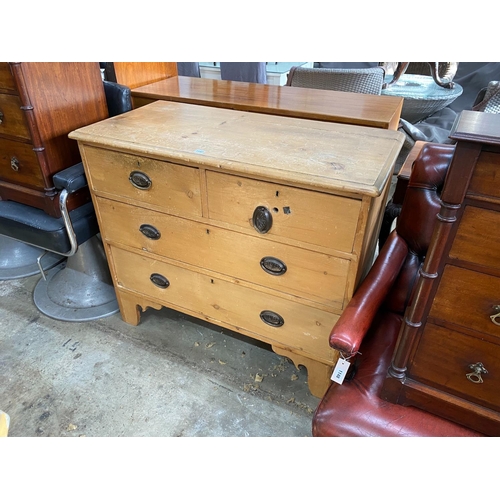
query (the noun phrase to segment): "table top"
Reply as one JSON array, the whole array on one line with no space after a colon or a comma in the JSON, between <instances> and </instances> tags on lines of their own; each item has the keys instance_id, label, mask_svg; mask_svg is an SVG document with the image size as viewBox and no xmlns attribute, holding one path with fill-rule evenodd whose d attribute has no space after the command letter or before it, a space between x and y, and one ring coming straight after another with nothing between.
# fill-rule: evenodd
<instances>
[{"instance_id":1,"label":"table top","mask_svg":"<svg viewBox=\"0 0 500 500\"><path fill-rule=\"evenodd\" d=\"M402 97L380 96L367 94L340 92L335 91L229 81L177 76L132 89L132 96L135 107L157 100L165 100L278 115L311 119L397 130L403 103Z\"/></svg>"},{"instance_id":2,"label":"table top","mask_svg":"<svg viewBox=\"0 0 500 500\"><path fill-rule=\"evenodd\" d=\"M375 197L380 195L393 171L393 166L404 141L404 135L397 131L270 115L164 101L157 101L150 104L71 132L70 137L81 143L148 157L168 160L177 163L252 177L329 192Z\"/></svg>"}]
</instances>

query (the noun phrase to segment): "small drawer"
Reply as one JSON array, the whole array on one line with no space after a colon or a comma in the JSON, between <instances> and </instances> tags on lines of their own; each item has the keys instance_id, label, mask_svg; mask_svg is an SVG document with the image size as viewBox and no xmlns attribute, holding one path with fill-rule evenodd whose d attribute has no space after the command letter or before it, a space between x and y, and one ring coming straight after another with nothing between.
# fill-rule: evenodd
<instances>
[{"instance_id":1,"label":"small drawer","mask_svg":"<svg viewBox=\"0 0 500 500\"><path fill-rule=\"evenodd\" d=\"M500 270L500 230L500 212L478 208L470 205L465 208L459 228L453 243L450 253L450 257Z\"/></svg>"},{"instance_id":2,"label":"small drawer","mask_svg":"<svg viewBox=\"0 0 500 500\"><path fill-rule=\"evenodd\" d=\"M410 376L416 380L452 393L491 408L500 409L500 346L428 323L422 335L412 364ZM482 364L488 373L480 373L478 362ZM483 382L475 374L478 370Z\"/></svg>"},{"instance_id":3,"label":"small drawer","mask_svg":"<svg viewBox=\"0 0 500 500\"><path fill-rule=\"evenodd\" d=\"M496 306L500 306L500 278L461 268L448 265L444 270L439 287L430 312L431 317L446 321L450 324L489 334L500 338L500 326L492 321L491 316L497 313Z\"/></svg>"},{"instance_id":4,"label":"small drawer","mask_svg":"<svg viewBox=\"0 0 500 500\"><path fill-rule=\"evenodd\" d=\"M268 240L161 213L98 197L98 212L101 220L102 234L106 240L146 251L220 273L232 277L324 304L341 310L344 298L350 261Z\"/></svg>"},{"instance_id":5,"label":"small drawer","mask_svg":"<svg viewBox=\"0 0 500 500\"><path fill-rule=\"evenodd\" d=\"M45 186L37 157L30 144L4 139L0 137L0 179L14 184L21 185L38 189L43 189Z\"/></svg>"},{"instance_id":6,"label":"small drawer","mask_svg":"<svg viewBox=\"0 0 500 500\"><path fill-rule=\"evenodd\" d=\"M286 238L344 252L352 252L360 212L361 202L353 199L265 182L221 173L208 171L207 176L209 215L211 219L225 222L246 228L254 228L256 233Z\"/></svg>"},{"instance_id":7,"label":"small drawer","mask_svg":"<svg viewBox=\"0 0 500 500\"><path fill-rule=\"evenodd\" d=\"M19 139L26 140L30 140L31 138L25 119L23 111L21 109L22 103L17 95L1 94L0 92L0 134Z\"/></svg>"},{"instance_id":8,"label":"small drawer","mask_svg":"<svg viewBox=\"0 0 500 500\"><path fill-rule=\"evenodd\" d=\"M200 178L198 169L123 153L116 152L83 145L82 156L85 163L91 189L100 193L106 193L131 200L133 204L140 203L149 206L153 206L170 213L186 216L202 216L200 189Z\"/></svg>"},{"instance_id":9,"label":"small drawer","mask_svg":"<svg viewBox=\"0 0 500 500\"><path fill-rule=\"evenodd\" d=\"M497 198L499 197L498 187L500 183L500 154L491 152L482 152L478 160L468 189L469 194L484 195Z\"/></svg>"},{"instance_id":10,"label":"small drawer","mask_svg":"<svg viewBox=\"0 0 500 500\"><path fill-rule=\"evenodd\" d=\"M329 345L328 339L332 327L338 319L337 315L293 302L204 274L161 262L113 247L111 247L112 260L116 273L116 282L118 286L148 297L167 307L180 308L212 322L220 322L242 333L252 332L266 342L283 344L327 363L332 363L336 352Z\"/></svg>"},{"instance_id":11,"label":"small drawer","mask_svg":"<svg viewBox=\"0 0 500 500\"><path fill-rule=\"evenodd\" d=\"M16 92L16 87L14 79L10 70L10 65L6 62L0 62L0 91Z\"/></svg>"}]
</instances>

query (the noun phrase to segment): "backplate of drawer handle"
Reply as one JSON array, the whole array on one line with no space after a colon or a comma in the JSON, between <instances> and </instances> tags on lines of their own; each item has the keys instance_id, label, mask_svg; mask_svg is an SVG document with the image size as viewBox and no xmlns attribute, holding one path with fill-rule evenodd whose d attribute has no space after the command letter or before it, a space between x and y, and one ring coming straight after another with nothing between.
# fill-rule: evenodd
<instances>
[{"instance_id":1,"label":"backplate of drawer handle","mask_svg":"<svg viewBox=\"0 0 500 500\"><path fill-rule=\"evenodd\" d=\"M20 164L19 160L15 157L12 157L10 162L12 170L17 171L15 172L19 171Z\"/></svg>"},{"instance_id":2,"label":"backplate of drawer handle","mask_svg":"<svg viewBox=\"0 0 500 500\"><path fill-rule=\"evenodd\" d=\"M483 383L483 380L481 376L483 374L488 374L487 370L481 362L477 362L479 363L474 363L469 365L469 369L474 370L470 373L467 373L466 376L468 380L476 384Z\"/></svg>"},{"instance_id":3,"label":"backplate of drawer handle","mask_svg":"<svg viewBox=\"0 0 500 500\"><path fill-rule=\"evenodd\" d=\"M270 326L275 327L280 327L284 325L284 320L282 316L275 312L269 310L265 310L260 313L260 317L263 322Z\"/></svg>"},{"instance_id":4,"label":"backplate of drawer handle","mask_svg":"<svg viewBox=\"0 0 500 500\"><path fill-rule=\"evenodd\" d=\"M285 274L287 270L287 267L285 263L279 259L274 257L267 256L261 259L260 264L263 270L270 274L275 276L279 276Z\"/></svg>"},{"instance_id":5,"label":"backplate of drawer handle","mask_svg":"<svg viewBox=\"0 0 500 500\"><path fill-rule=\"evenodd\" d=\"M0 126L3 122L4 114L3 115L2 111L0 111Z\"/></svg>"},{"instance_id":6,"label":"backplate of drawer handle","mask_svg":"<svg viewBox=\"0 0 500 500\"><path fill-rule=\"evenodd\" d=\"M500 305L495 305L493 308L496 313L496 314L491 315L490 318L493 323L498 326L500 326Z\"/></svg>"},{"instance_id":7,"label":"backplate of drawer handle","mask_svg":"<svg viewBox=\"0 0 500 500\"><path fill-rule=\"evenodd\" d=\"M152 182L148 175L140 171L132 171L129 176L129 179L133 186L139 189L147 190L151 188Z\"/></svg>"},{"instance_id":8,"label":"backplate of drawer handle","mask_svg":"<svg viewBox=\"0 0 500 500\"><path fill-rule=\"evenodd\" d=\"M153 226L149 224L142 224L139 229L142 234L148 238L153 240L157 240L160 239L161 235L160 231L156 228Z\"/></svg>"},{"instance_id":9,"label":"backplate of drawer handle","mask_svg":"<svg viewBox=\"0 0 500 500\"><path fill-rule=\"evenodd\" d=\"M259 233L264 234L268 232L271 228L273 223L272 213L265 207L263 206L259 206L255 208L253 213L252 222L254 227Z\"/></svg>"},{"instance_id":10,"label":"backplate of drawer handle","mask_svg":"<svg viewBox=\"0 0 500 500\"><path fill-rule=\"evenodd\" d=\"M150 279L154 285L155 285L160 288L164 289L168 288L170 284L167 278L162 275L158 273L155 273L151 274Z\"/></svg>"}]
</instances>

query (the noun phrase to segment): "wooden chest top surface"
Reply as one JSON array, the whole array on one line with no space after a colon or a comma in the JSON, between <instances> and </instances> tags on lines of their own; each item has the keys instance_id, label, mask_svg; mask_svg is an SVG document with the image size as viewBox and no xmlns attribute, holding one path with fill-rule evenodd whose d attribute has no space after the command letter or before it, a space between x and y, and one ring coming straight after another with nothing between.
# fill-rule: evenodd
<instances>
[{"instance_id":1,"label":"wooden chest top surface","mask_svg":"<svg viewBox=\"0 0 500 500\"><path fill-rule=\"evenodd\" d=\"M345 192L375 197L380 195L393 169L393 165L404 141L404 135L396 131L268 115L164 101L158 101L127 113L78 129L68 136L73 139L100 147L132 153L221 171L283 182L326 191Z\"/></svg>"}]
</instances>

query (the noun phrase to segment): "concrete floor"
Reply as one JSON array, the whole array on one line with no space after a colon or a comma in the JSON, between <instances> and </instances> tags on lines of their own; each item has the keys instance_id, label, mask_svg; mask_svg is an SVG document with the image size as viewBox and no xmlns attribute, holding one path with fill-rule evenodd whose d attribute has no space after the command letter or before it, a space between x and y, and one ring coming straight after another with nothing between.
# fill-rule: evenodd
<instances>
[{"instance_id":1,"label":"concrete floor","mask_svg":"<svg viewBox=\"0 0 500 500\"><path fill-rule=\"evenodd\" d=\"M70 323L51 319L39 312L32 302L33 289L40 275L16 280L0 281L0 409L10 415L9 437L84 436L114 437L123 436L216 436L311 437L312 414L320 400L308 391L306 369L297 370L291 362L273 353L268 346L168 309L145 311L137 327L124 323L118 314L92 322Z\"/></svg>"}]
</instances>

